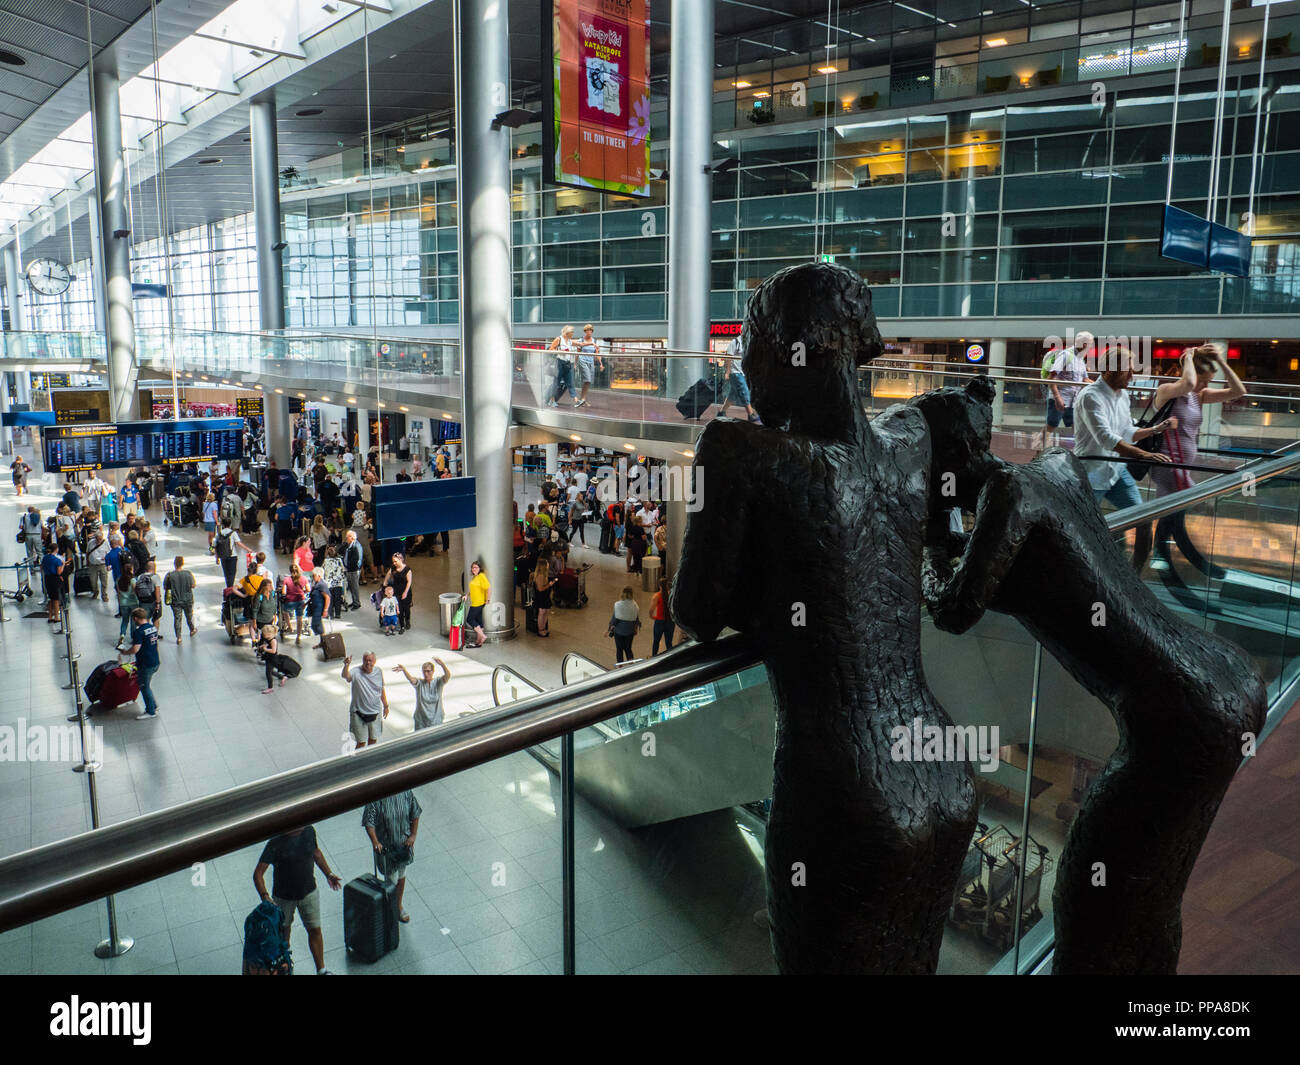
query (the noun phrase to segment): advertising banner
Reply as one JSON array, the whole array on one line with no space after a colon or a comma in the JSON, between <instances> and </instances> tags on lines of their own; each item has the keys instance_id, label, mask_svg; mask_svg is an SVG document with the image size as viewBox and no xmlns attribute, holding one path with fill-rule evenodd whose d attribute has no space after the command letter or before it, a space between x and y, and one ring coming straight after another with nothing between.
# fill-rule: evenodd
<instances>
[{"instance_id":1,"label":"advertising banner","mask_svg":"<svg viewBox=\"0 0 1300 1065\"><path fill-rule=\"evenodd\" d=\"M650 71L649 0L551 0L551 17L542 23L550 32L542 54L551 53L552 81L544 120L546 180L552 183L642 197L649 196L650 124Z\"/></svg>"}]
</instances>

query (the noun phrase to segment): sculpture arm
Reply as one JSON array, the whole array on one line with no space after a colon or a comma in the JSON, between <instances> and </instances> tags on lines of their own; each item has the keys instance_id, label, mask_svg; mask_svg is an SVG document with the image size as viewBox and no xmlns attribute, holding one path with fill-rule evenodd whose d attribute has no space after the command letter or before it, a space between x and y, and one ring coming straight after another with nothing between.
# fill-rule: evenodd
<instances>
[{"instance_id":1,"label":"sculpture arm","mask_svg":"<svg viewBox=\"0 0 1300 1065\"><path fill-rule=\"evenodd\" d=\"M694 639L714 640L731 619L733 598L741 583L744 561L743 540L748 521L749 501L754 473L763 465L747 447L755 431L746 423L711 422L700 436L692 466L693 488L700 509L690 513L684 533L681 558L670 595L669 610L676 623ZM710 495L704 495L706 471Z\"/></svg>"},{"instance_id":2,"label":"sculpture arm","mask_svg":"<svg viewBox=\"0 0 1300 1065\"><path fill-rule=\"evenodd\" d=\"M992 604L1028 535L1031 525L1023 513L1020 489L1015 474L1004 469L991 475L981 491L973 529L955 569L950 570L941 553L932 548L925 552L922 576L922 592L936 625L947 632L962 633L975 624Z\"/></svg>"}]
</instances>

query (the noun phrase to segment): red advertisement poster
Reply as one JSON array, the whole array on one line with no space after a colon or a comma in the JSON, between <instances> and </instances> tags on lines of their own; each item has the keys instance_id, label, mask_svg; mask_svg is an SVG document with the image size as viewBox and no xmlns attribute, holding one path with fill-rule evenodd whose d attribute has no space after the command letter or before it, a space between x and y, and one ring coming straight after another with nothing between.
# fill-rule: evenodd
<instances>
[{"instance_id":1,"label":"red advertisement poster","mask_svg":"<svg viewBox=\"0 0 1300 1065\"><path fill-rule=\"evenodd\" d=\"M650 144L649 49L649 0L553 0L551 27L553 78L550 123L550 180L556 183L635 196L648 196Z\"/></svg>"}]
</instances>

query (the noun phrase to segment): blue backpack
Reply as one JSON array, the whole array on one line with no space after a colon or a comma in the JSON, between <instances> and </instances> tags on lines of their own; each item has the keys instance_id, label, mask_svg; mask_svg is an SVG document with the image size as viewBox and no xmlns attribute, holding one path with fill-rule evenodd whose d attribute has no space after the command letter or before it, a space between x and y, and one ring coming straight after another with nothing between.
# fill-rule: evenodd
<instances>
[{"instance_id":1,"label":"blue backpack","mask_svg":"<svg viewBox=\"0 0 1300 1065\"><path fill-rule=\"evenodd\" d=\"M275 902L263 901L247 917L244 926L243 975L293 975L293 966L289 944L282 931L283 914Z\"/></svg>"}]
</instances>

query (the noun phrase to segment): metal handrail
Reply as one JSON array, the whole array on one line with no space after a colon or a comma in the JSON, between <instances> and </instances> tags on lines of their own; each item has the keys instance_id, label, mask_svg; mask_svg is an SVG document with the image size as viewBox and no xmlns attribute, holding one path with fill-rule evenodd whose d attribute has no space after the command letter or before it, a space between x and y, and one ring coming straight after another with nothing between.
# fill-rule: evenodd
<instances>
[{"instance_id":1,"label":"metal handrail","mask_svg":"<svg viewBox=\"0 0 1300 1065\"><path fill-rule=\"evenodd\" d=\"M581 653L571 651L566 653L561 663L561 682L565 685L569 685L568 670L571 661L580 661L585 662L599 670L598 676L610 671L606 668L600 665Z\"/></svg>"},{"instance_id":2,"label":"metal handrail","mask_svg":"<svg viewBox=\"0 0 1300 1065\"><path fill-rule=\"evenodd\" d=\"M495 706L512 705L521 701L517 698L504 704L498 696L497 687L498 678L505 673L514 677L530 688L534 694L545 692L544 688L513 668L503 664L498 664L492 671L490 685Z\"/></svg>"},{"instance_id":3,"label":"metal handrail","mask_svg":"<svg viewBox=\"0 0 1300 1065\"><path fill-rule=\"evenodd\" d=\"M5 931L152 880L320 819L354 810L364 804L518 752L680 692L749 668L761 660L744 636L729 636L708 644L691 644L638 665L496 709L481 712L380 745L370 747L0 859L0 931Z\"/></svg>"},{"instance_id":4,"label":"metal handrail","mask_svg":"<svg viewBox=\"0 0 1300 1065\"><path fill-rule=\"evenodd\" d=\"M1240 490L1243 483L1240 474L1247 473L1255 484L1300 468L1300 453L1292 453L1279 456L1250 469L1233 470L1174 493L1145 501L1136 506L1115 511L1107 516L1108 527L1113 532L1120 532L1155 521L1167 515L1183 511L1200 503Z\"/></svg>"}]
</instances>

